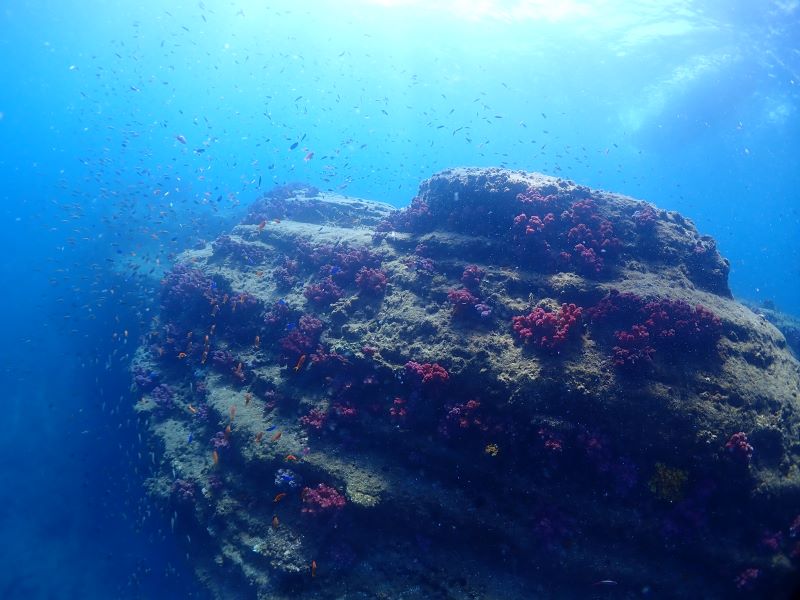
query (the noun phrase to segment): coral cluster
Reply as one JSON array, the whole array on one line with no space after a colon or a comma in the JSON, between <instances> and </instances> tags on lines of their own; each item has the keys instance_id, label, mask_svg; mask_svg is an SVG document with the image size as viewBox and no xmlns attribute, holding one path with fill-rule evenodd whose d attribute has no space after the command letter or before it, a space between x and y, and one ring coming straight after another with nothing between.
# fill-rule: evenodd
<instances>
[{"instance_id":1,"label":"coral cluster","mask_svg":"<svg viewBox=\"0 0 800 600\"><path fill-rule=\"evenodd\" d=\"M535 308L530 314L522 316L516 316L512 318L512 329L515 335L523 344L530 345L556 352L561 350L566 344L570 338L574 338L579 330L583 309L573 304L564 303L558 311L548 311L540 307Z\"/></svg>"}]
</instances>

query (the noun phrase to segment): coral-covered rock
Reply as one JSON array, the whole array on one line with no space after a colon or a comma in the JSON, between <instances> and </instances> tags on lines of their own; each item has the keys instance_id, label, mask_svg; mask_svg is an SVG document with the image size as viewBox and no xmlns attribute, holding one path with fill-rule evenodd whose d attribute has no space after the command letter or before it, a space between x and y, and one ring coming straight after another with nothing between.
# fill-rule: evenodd
<instances>
[{"instance_id":1,"label":"coral-covered rock","mask_svg":"<svg viewBox=\"0 0 800 600\"><path fill-rule=\"evenodd\" d=\"M203 540L187 547L190 559L216 597L258 598L427 597L581 598L611 591L686 599L735 597L747 593L776 598L793 584L800 557L798 506L800 495L800 369L783 336L764 317L733 301L727 285L728 263L688 219L637 200L537 174L499 169L453 169L424 180L411 206L403 210L294 185L267 194L254 203L245 221L213 244L181 254L161 286L161 312L133 362L149 489L166 510L181 510L177 539Z\"/></svg>"}]
</instances>

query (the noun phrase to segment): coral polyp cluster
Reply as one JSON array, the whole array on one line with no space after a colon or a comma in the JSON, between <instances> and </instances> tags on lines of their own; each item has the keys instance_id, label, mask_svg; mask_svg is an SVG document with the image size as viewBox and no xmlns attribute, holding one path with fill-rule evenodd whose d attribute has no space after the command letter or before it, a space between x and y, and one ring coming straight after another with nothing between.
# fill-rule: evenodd
<instances>
[{"instance_id":1,"label":"coral polyp cluster","mask_svg":"<svg viewBox=\"0 0 800 600\"><path fill-rule=\"evenodd\" d=\"M408 208L400 209L291 184L256 199L243 223L202 249L185 251L162 282L160 313L134 361L133 378L141 421L152 449L151 493L178 515L177 525L196 542L188 551L199 575L216 597L289 598L394 597L592 597L604 581L673 598L726 597L749 589L766 596L792 583L800 552L790 541L800 529L796 500L800 495L800 467L794 442L800 429L799 368L776 329L733 300L727 286L728 264L687 219L635 200L535 174L492 169L456 169L425 180Z\"/></svg>"}]
</instances>

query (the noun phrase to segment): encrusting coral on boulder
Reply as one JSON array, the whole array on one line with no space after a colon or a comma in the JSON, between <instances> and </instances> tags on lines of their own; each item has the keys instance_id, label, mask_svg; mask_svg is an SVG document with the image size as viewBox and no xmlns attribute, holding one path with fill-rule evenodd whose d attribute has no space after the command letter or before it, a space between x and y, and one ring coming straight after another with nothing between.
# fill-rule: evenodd
<instances>
[{"instance_id":1,"label":"encrusting coral on boulder","mask_svg":"<svg viewBox=\"0 0 800 600\"><path fill-rule=\"evenodd\" d=\"M138 408L155 464L149 490L176 514L175 528L194 540L188 550L198 574L217 598L585 598L612 584L627 598L649 590L655 597L722 598L749 590L765 598L792 585L800 555L800 437L800 370L777 329L731 298L727 263L686 218L633 199L530 173L466 168L441 172L423 183L410 207L396 212L388 206L291 185L257 200L243 223L204 249L185 251L162 285L162 307L147 344L139 349L134 364Z\"/></svg>"}]
</instances>

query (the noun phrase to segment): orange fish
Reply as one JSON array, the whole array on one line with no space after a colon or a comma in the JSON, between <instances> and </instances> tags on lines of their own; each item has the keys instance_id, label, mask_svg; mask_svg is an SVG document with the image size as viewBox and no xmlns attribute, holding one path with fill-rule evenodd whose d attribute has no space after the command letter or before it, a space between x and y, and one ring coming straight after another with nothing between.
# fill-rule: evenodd
<instances>
[{"instance_id":1,"label":"orange fish","mask_svg":"<svg viewBox=\"0 0 800 600\"><path fill-rule=\"evenodd\" d=\"M219 456L217 450L213 450L212 453L212 457L213 463L216 467L219 463Z\"/></svg>"},{"instance_id":2,"label":"orange fish","mask_svg":"<svg viewBox=\"0 0 800 600\"><path fill-rule=\"evenodd\" d=\"M263 437L263 432L258 432L255 437L255 439L256 443L260 443Z\"/></svg>"},{"instance_id":3,"label":"orange fish","mask_svg":"<svg viewBox=\"0 0 800 600\"><path fill-rule=\"evenodd\" d=\"M274 498L274 503L276 503L283 499L287 494L286 492L280 492L282 493L278 493Z\"/></svg>"},{"instance_id":4,"label":"orange fish","mask_svg":"<svg viewBox=\"0 0 800 600\"><path fill-rule=\"evenodd\" d=\"M290 454L286 456L286 461L296 461L298 460L297 457L292 454Z\"/></svg>"},{"instance_id":5,"label":"orange fish","mask_svg":"<svg viewBox=\"0 0 800 600\"><path fill-rule=\"evenodd\" d=\"M232 405L230 409L230 420L233 421L235 417L237 408L236 405Z\"/></svg>"},{"instance_id":6,"label":"orange fish","mask_svg":"<svg viewBox=\"0 0 800 600\"><path fill-rule=\"evenodd\" d=\"M254 341L254 345L257 349L260 345L260 336L256 335Z\"/></svg>"},{"instance_id":7,"label":"orange fish","mask_svg":"<svg viewBox=\"0 0 800 600\"><path fill-rule=\"evenodd\" d=\"M232 430L230 425L231 424L227 425L224 431L224 437L226 440L229 439Z\"/></svg>"},{"instance_id":8,"label":"orange fish","mask_svg":"<svg viewBox=\"0 0 800 600\"><path fill-rule=\"evenodd\" d=\"M277 431L272 437L270 441L273 442L275 442L281 438L282 433L281 431Z\"/></svg>"},{"instance_id":9,"label":"orange fish","mask_svg":"<svg viewBox=\"0 0 800 600\"><path fill-rule=\"evenodd\" d=\"M178 355L178 359L185 359L188 355L184 352L180 352Z\"/></svg>"},{"instance_id":10,"label":"orange fish","mask_svg":"<svg viewBox=\"0 0 800 600\"><path fill-rule=\"evenodd\" d=\"M306 162L308 162L314 157L314 153L313 151L309 151L304 158L305 163Z\"/></svg>"},{"instance_id":11,"label":"orange fish","mask_svg":"<svg viewBox=\"0 0 800 600\"><path fill-rule=\"evenodd\" d=\"M278 528L280 523L278 518L277 515L274 515L272 519L272 526L275 530L276 529Z\"/></svg>"},{"instance_id":12,"label":"orange fish","mask_svg":"<svg viewBox=\"0 0 800 600\"><path fill-rule=\"evenodd\" d=\"M267 223L266 220L262 220L258 225L258 228L259 232L263 231Z\"/></svg>"},{"instance_id":13,"label":"orange fish","mask_svg":"<svg viewBox=\"0 0 800 600\"><path fill-rule=\"evenodd\" d=\"M294 368L294 371L297 372L302 368L306 360L306 355L304 354L299 357L299 358Z\"/></svg>"},{"instance_id":14,"label":"orange fish","mask_svg":"<svg viewBox=\"0 0 800 600\"><path fill-rule=\"evenodd\" d=\"M312 560L311 563L311 577L313 578L316 576L317 564L315 560Z\"/></svg>"},{"instance_id":15,"label":"orange fish","mask_svg":"<svg viewBox=\"0 0 800 600\"><path fill-rule=\"evenodd\" d=\"M196 408L195 408L190 404L188 405L188 409L192 414L196 414L197 412Z\"/></svg>"}]
</instances>

